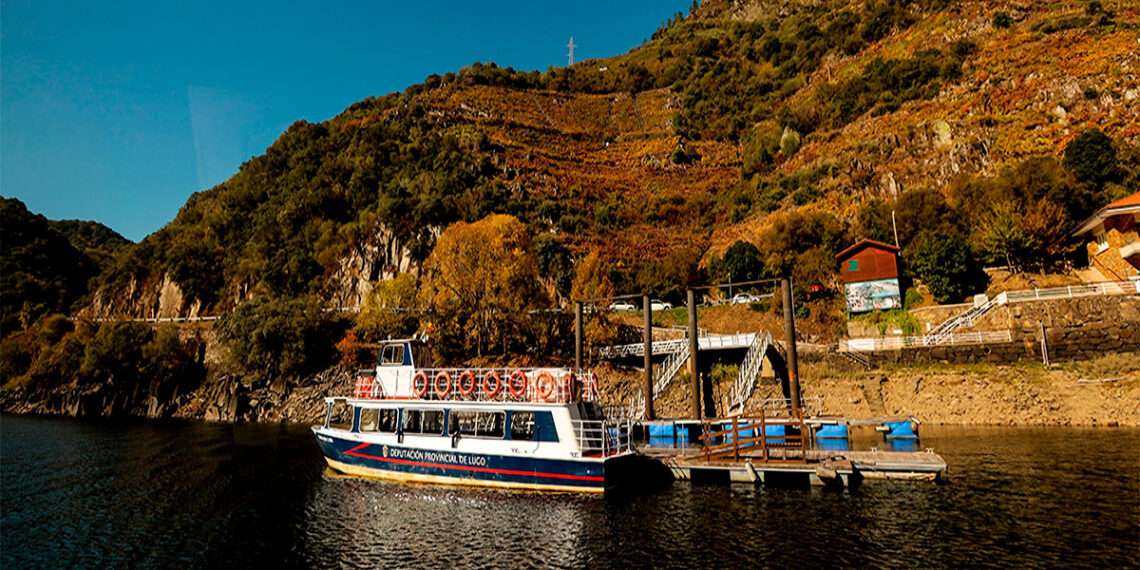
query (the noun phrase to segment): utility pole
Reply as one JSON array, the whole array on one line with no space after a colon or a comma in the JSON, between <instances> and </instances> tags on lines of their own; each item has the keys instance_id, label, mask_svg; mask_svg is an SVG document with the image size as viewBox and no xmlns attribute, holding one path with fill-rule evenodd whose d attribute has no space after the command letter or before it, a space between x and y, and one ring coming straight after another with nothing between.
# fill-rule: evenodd
<instances>
[{"instance_id":1,"label":"utility pole","mask_svg":"<svg viewBox=\"0 0 1140 570\"><path fill-rule=\"evenodd\" d=\"M652 355L652 325L651 304L649 294L643 294L642 298L642 302L644 317L644 330L643 334L644 348L645 390L645 405L644 414L646 420L651 421L655 419L653 396L654 389Z\"/></svg>"},{"instance_id":2,"label":"utility pole","mask_svg":"<svg viewBox=\"0 0 1140 570\"><path fill-rule=\"evenodd\" d=\"M899 245L899 241L897 229L897 225L895 215L895 211L896 210L892 209L892 226L894 237L894 244L896 248L900 247Z\"/></svg>"},{"instance_id":3,"label":"utility pole","mask_svg":"<svg viewBox=\"0 0 1140 570\"><path fill-rule=\"evenodd\" d=\"M576 45L574 42L573 37L571 36L567 45L568 49L568 66L574 65L575 61L575 56L574 52Z\"/></svg>"}]
</instances>

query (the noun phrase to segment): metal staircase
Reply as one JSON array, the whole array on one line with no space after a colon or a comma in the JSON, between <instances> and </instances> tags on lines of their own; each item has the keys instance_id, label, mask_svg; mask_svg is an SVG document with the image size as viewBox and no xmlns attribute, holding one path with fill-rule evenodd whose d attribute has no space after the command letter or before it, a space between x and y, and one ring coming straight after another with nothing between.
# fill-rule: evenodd
<instances>
[{"instance_id":1,"label":"metal staircase","mask_svg":"<svg viewBox=\"0 0 1140 570\"><path fill-rule=\"evenodd\" d=\"M1005 296L999 295L989 299L984 303L973 307L967 311L954 316L940 324L926 335L925 340L927 345L941 344L949 340L954 331L960 328L971 326L980 318L996 306L1005 304Z\"/></svg>"},{"instance_id":2,"label":"metal staircase","mask_svg":"<svg viewBox=\"0 0 1140 570\"><path fill-rule=\"evenodd\" d=\"M666 358L659 368L659 374L655 380L653 390L653 395L654 399L658 398L676 377L689 357L689 346L686 344L681 346L680 350L672 353Z\"/></svg>"},{"instance_id":3,"label":"metal staircase","mask_svg":"<svg viewBox=\"0 0 1140 570\"><path fill-rule=\"evenodd\" d=\"M738 377L731 392L729 413L738 413L743 411L744 405L754 392L760 374L762 370L764 359L773 341L771 334L766 331L755 335L753 343L749 348L740 366Z\"/></svg>"}]
</instances>

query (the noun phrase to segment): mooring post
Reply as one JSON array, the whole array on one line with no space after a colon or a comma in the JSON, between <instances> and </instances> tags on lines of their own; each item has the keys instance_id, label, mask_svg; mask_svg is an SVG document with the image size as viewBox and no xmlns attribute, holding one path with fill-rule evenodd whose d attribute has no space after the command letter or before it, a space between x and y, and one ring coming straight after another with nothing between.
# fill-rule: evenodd
<instances>
[{"instance_id":1,"label":"mooring post","mask_svg":"<svg viewBox=\"0 0 1140 570\"><path fill-rule=\"evenodd\" d=\"M694 290L688 288L687 295L689 352L689 369L691 378L692 394L692 410L693 418L698 420L702 418L701 410L702 406L701 401L703 393L699 376L698 355L699 345L697 315Z\"/></svg>"},{"instance_id":2,"label":"mooring post","mask_svg":"<svg viewBox=\"0 0 1140 570\"><path fill-rule=\"evenodd\" d=\"M579 373L583 367L582 357L583 355L583 303L580 301L575 301L575 374Z\"/></svg>"},{"instance_id":3,"label":"mooring post","mask_svg":"<svg viewBox=\"0 0 1140 570\"><path fill-rule=\"evenodd\" d=\"M791 277L781 280L781 286L783 297L785 332L788 351L788 369L792 412L794 416L799 417L801 413L800 389L799 382L794 310Z\"/></svg>"},{"instance_id":4,"label":"mooring post","mask_svg":"<svg viewBox=\"0 0 1140 570\"><path fill-rule=\"evenodd\" d=\"M652 319L650 298L646 293L642 297L642 301L644 317L644 331L643 335L644 345L645 391L645 403L644 414L646 420L655 420L654 409L653 394L654 388L652 358Z\"/></svg>"}]
</instances>

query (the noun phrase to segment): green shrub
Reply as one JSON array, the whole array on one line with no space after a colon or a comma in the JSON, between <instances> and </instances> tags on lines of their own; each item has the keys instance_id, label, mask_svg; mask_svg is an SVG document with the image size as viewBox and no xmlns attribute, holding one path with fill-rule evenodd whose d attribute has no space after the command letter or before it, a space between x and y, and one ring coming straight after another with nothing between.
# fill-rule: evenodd
<instances>
[{"instance_id":1,"label":"green shrub","mask_svg":"<svg viewBox=\"0 0 1140 570\"><path fill-rule=\"evenodd\" d=\"M960 302L970 295L983 291L989 279L981 268L972 251L962 238L951 235L938 234L933 232L922 232L908 248L905 257L916 275L924 282L939 303L951 303Z\"/></svg>"},{"instance_id":2,"label":"green shrub","mask_svg":"<svg viewBox=\"0 0 1140 570\"><path fill-rule=\"evenodd\" d=\"M1008 12L1000 11L995 13L992 20L992 25L996 28L1003 29L1011 27L1014 21Z\"/></svg>"},{"instance_id":3,"label":"green shrub","mask_svg":"<svg viewBox=\"0 0 1140 570\"><path fill-rule=\"evenodd\" d=\"M1117 155L1112 140L1100 130L1094 128L1083 131L1065 147L1063 161L1065 168L1071 172L1079 181L1098 187L1116 178L1118 174L1118 164Z\"/></svg>"},{"instance_id":4,"label":"green shrub","mask_svg":"<svg viewBox=\"0 0 1140 570\"><path fill-rule=\"evenodd\" d=\"M216 329L219 337L228 349L231 366L257 378L271 378L281 376L297 377L314 372L332 363L335 354L334 341L341 336L335 332L337 325L314 297L287 299L259 297L242 304L217 322Z\"/></svg>"},{"instance_id":5,"label":"green shrub","mask_svg":"<svg viewBox=\"0 0 1140 570\"><path fill-rule=\"evenodd\" d=\"M908 288L904 297L904 308L908 310L920 306L925 302L925 298L917 288Z\"/></svg>"}]
</instances>

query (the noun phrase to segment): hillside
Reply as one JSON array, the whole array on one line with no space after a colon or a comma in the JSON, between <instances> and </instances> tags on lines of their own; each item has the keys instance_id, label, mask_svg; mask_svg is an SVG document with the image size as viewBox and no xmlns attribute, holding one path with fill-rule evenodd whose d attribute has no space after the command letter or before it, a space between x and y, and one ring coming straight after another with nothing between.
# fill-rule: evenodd
<instances>
[{"instance_id":1,"label":"hillside","mask_svg":"<svg viewBox=\"0 0 1140 570\"><path fill-rule=\"evenodd\" d=\"M40 215L31 213L20 200L0 197L0 324L1 337L36 321L40 316L50 313L69 312L74 304L88 292L88 280L96 276L109 258L129 242L109 228L95 222L68 221L64 222L51 221Z\"/></svg>"},{"instance_id":2,"label":"hillside","mask_svg":"<svg viewBox=\"0 0 1140 570\"><path fill-rule=\"evenodd\" d=\"M858 209L872 198L893 199L915 188L941 189L958 177L994 175L1032 156L1059 157L1068 140L1092 125L1111 136L1125 161L1135 159L1140 115L1137 44L1140 8L1129 2L974 2L968 1L862 2L838 1L706 2L688 16L677 16L630 53L537 74L478 64L454 74L434 76L402 93L364 100L323 124L295 123L263 155L248 161L232 179L191 197L172 222L130 250L101 275L89 314L142 316L217 313L255 295L293 296L317 294L336 306L357 305L375 280L418 269L442 228L455 221L476 219L494 211L521 217L560 257L576 259L596 249L611 268L617 289L666 290L699 279L709 259L740 238L762 246L774 212L815 211L838 216L845 228L834 242L853 239ZM569 282L566 263L541 269L549 287Z\"/></svg>"},{"instance_id":3,"label":"hillside","mask_svg":"<svg viewBox=\"0 0 1140 570\"><path fill-rule=\"evenodd\" d=\"M74 248L91 258L101 270L109 264L119 252L133 243L114 230L99 222L83 220L48 220L48 227L64 236Z\"/></svg>"}]
</instances>

